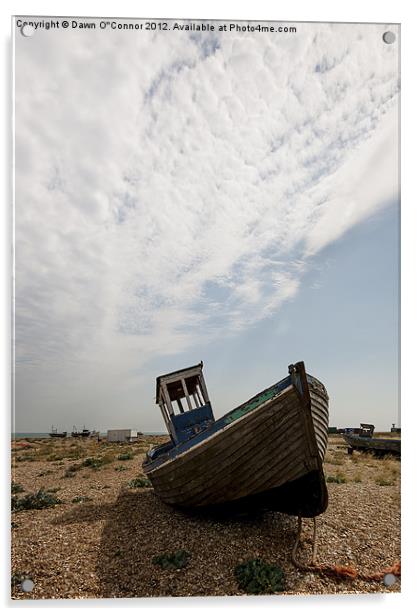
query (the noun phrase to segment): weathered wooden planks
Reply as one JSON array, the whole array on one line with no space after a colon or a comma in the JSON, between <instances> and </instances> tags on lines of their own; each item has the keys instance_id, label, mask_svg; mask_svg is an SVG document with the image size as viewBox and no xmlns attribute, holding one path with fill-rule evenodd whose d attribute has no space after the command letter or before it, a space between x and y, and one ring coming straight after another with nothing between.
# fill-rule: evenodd
<instances>
[{"instance_id":1,"label":"weathered wooden planks","mask_svg":"<svg viewBox=\"0 0 418 616\"><path fill-rule=\"evenodd\" d=\"M388 439L373 437L373 438L354 435L344 435L344 438L350 448L360 451L374 453L382 456L388 454L390 455L401 456L401 441L398 439Z\"/></svg>"},{"instance_id":2,"label":"weathered wooden planks","mask_svg":"<svg viewBox=\"0 0 418 616\"><path fill-rule=\"evenodd\" d=\"M200 472L196 472L194 465L184 471L178 481L170 483L170 487L164 490L160 495L177 500L180 493L182 500L192 500L197 502L201 500L218 502L223 499L228 500L242 497L249 491L254 492L258 491L258 484L273 487L278 484L274 476L279 476L279 484L295 478L306 471L303 455L296 453L301 450L300 431L294 432L293 428L295 416L290 415L287 419L287 429L278 423L277 427L269 425L262 433L253 433L251 429L242 433L242 442L237 441L236 447L232 448L229 455L220 460L215 469L209 464L201 465ZM288 435L288 441L285 448L278 447L279 442L278 434ZM211 460L211 451L208 449L207 455ZM289 459L289 452L295 452Z\"/></svg>"},{"instance_id":3,"label":"weathered wooden planks","mask_svg":"<svg viewBox=\"0 0 418 616\"><path fill-rule=\"evenodd\" d=\"M322 463L327 443L328 413L328 396L322 384L313 377L309 377L310 408L303 403L295 387L290 386L275 397L227 425L204 441L147 472L157 494L167 503L188 507L200 507L244 499L250 496L268 494L275 498L280 510L280 486L297 486L304 476L315 474L315 481L310 480L310 484L314 485L315 498L326 507L326 486L323 480ZM309 498L309 494L292 489L293 508L298 509L297 499ZM284 502L282 510L287 510Z\"/></svg>"}]
</instances>

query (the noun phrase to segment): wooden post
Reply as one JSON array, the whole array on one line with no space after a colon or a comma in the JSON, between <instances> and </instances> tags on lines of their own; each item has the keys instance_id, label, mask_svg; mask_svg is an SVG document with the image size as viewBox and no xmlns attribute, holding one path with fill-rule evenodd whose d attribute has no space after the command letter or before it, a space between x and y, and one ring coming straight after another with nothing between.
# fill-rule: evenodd
<instances>
[{"instance_id":1,"label":"wooden post","mask_svg":"<svg viewBox=\"0 0 418 616\"><path fill-rule=\"evenodd\" d=\"M199 406L203 406L204 403L203 403L200 392L199 391L197 384L196 386L196 394L199 402Z\"/></svg>"},{"instance_id":2,"label":"wooden post","mask_svg":"<svg viewBox=\"0 0 418 616\"><path fill-rule=\"evenodd\" d=\"M167 385L164 383L162 386L162 388L164 395L165 402L166 404L170 415L174 415L174 411L173 408L168 391Z\"/></svg>"},{"instance_id":3,"label":"wooden post","mask_svg":"<svg viewBox=\"0 0 418 616\"><path fill-rule=\"evenodd\" d=\"M170 420L166 409L163 402L159 403L159 404L162 414L164 420L168 431L170 432L170 429L169 424Z\"/></svg>"},{"instance_id":4,"label":"wooden post","mask_svg":"<svg viewBox=\"0 0 418 616\"><path fill-rule=\"evenodd\" d=\"M202 391L203 396L205 403L208 403L209 401L208 393L206 387L204 379L202 374L200 374L199 377L199 381L200 387Z\"/></svg>"},{"instance_id":5,"label":"wooden post","mask_svg":"<svg viewBox=\"0 0 418 616\"><path fill-rule=\"evenodd\" d=\"M186 383L184 378L181 379L181 380L184 392L186 397L189 410L192 410L192 407L190 399L188 392Z\"/></svg>"}]
</instances>

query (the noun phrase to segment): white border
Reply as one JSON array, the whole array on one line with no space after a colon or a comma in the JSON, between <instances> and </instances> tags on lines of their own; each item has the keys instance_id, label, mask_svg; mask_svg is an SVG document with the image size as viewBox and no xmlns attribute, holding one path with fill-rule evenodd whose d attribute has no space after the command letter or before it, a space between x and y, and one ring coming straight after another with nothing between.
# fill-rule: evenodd
<instances>
[{"instance_id":1,"label":"white border","mask_svg":"<svg viewBox=\"0 0 418 616\"><path fill-rule=\"evenodd\" d=\"M10 18L11 14L74 15L109 15L147 17L166 17L238 19L402 23L402 302L402 418L403 422L402 497L402 594L355 596L253 598L141 600L29 601L22 605L13 604L18 611L30 607L36 610L66 608L84 611L89 607L107 608L117 611L122 606L156 611L174 616L190 609L205 612L236 607L245 614L257 608L273 613L284 608L296 613L318 608L325 614L348 614L355 610L388 614L398 607L405 608L410 599L415 602L415 579L418 571L415 556L417 536L414 520L418 519L417 499L412 497L416 482L414 451L417 409L415 386L416 321L418 316L417 269L418 257L417 252L418 212L413 193L416 181L416 57L417 53L416 32L418 24L412 2L404 2L361 0L339 3L334 0L300 0L286 4L263 1L252 2L245 0L236 3L217 0L200 4L189 0L141 2L119 0L118 2L83 0L54 2L50 1L4 1L1 8L2 48L6 52L2 62L3 78L3 122L4 140L2 171L5 189L3 194L2 227L3 266L0 271L3 291L3 340L0 371L5 423L3 430L5 451L1 458L3 477L9 480L10 388L10 263L11 217L10 151L11 145L10 63L11 59ZM7 605L8 596L9 562L1 561L2 603ZM9 516L5 509L2 536L6 544L2 553L8 553ZM2 502L7 507L7 498Z\"/></svg>"}]
</instances>

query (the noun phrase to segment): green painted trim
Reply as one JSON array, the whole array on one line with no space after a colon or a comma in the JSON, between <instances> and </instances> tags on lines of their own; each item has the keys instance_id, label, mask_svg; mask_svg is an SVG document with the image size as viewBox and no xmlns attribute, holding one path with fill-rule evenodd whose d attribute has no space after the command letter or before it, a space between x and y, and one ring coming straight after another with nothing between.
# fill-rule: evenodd
<instances>
[{"instance_id":1,"label":"green painted trim","mask_svg":"<svg viewBox=\"0 0 418 616\"><path fill-rule=\"evenodd\" d=\"M249 412L253 410L262 404L273 398L279 391L276 385L261 393L257 398L246 404L236 409L229 414L225 419L225 424L229 424L235 421Z\"/></svg>"}]
</instances>

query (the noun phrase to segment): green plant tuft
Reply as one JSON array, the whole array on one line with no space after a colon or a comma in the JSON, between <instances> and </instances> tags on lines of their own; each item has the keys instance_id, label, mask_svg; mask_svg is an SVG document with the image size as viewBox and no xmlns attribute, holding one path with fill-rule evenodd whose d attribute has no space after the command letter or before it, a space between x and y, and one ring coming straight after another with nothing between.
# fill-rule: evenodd
<instances>
[{"instance_id":1,"label":"green plant tuft","mask_svg":"<svg viewBox=\"0 0 418 616\"><path fill-rule=\"evenodd\" d=\"M11 488L11 493L14 494L23 492L26 490L21 485L12 481Z\"/></svg>"},{"instance_id":2,"label":"green plant tuft","mask_svg":"<svg viewBox=\"0 0 418 616\"><path fill-rule=\"evenodd\" d=\"M48 456L47 456L46 460L49 461L59 461L63 460L63 456L55 453L56 454L52 454Z\"/></svg>"},{"instance_id":3,"label":"green plant tuft","mask_svg":"<svg viewBox=\"0 0 418 616\"><path fill-rule=\"evenodd\" d=\"M129 488L136 488L151 487L152 484L151 484L150 480L144 477L137 477L128 482L128 484L127 484Z\"/></svg>"},{"instance_id":4,"label":"green plant tuft","mask_svg":"<svg viewBox=\"0 0 418 616\"><path fill-rule=\"evenodd\" d=\"M103 466L110 463L112 460L113 462L113 456L106 455L104 456L99 458L91 457L85 459L81 464L82 467L87 467L95 469L101 468Z\"/></svg>"},{"instance_id":5,"label":"green plant tuft","mask_svg":"<svg viewBox=\"0 0 418 616\"><path fill-rule=\"evenodd\" d=\"M241 590L248 594L253 594L257 595L264 594L271 594L281 592L285 589L284 580L284 572L280 567L266 563L259 559L253 559L237 566L234 571L235 577Z\"/></svg>"},{"instance_id":6,"label":"green plant tuft","mask_svg":"<svg viewBox=\"0 0 418 616\"><path fill-rule=\"evenodd\" d=\"M26 461L31 462L36 460L35 456L32 454L23 454L25 455L17 456L16 457L16 461L18 462L22 462Z\"/></svg>"},{"instance_id":7,"label":"green plant tuft","mask_svg":"<svg viewBox=\"0 0 418 616\"><path fill-rule=\"evenodd\" d=\"M173 553L165 553L157 556L153 558L153 564L159 565L162 569L167 570L175 570L180 569L186 567L190 559L190 554L184 550L178 550Z\"/></svg>"},{"instance_id":8,"label":"green plant tuft","mask_svg":"<svg viewBox=\"0 0 418 616\"><path fill-rule=\"evenodd\" d=\"M122 453L117 456L117 459L123 461L130 460L134 459L134 455L133 452L125 452L127 453Z\"/></svg>"},{"instance_id":9,"label":"green plant tuft","mask_svg":"<svg viewBox=\"0 0 418 616\"><path fill-rule=\"evenodd\" d=\"M337 473L335 476L327 476L326 481L329 483L333 483L342 484L347 482L347 480L345 476Z\"/></svg>"},{"instance_id":10,"label":"green plant tuft","mask_svg":"<svg viewBox=\"0 0 418 616\"><path fill-rule=\"evenodd\" d=\"M36 493L28 494L20 498L16 496L12 496L12 511L17 511L35 509L42 509L52 507L63 502L52 494L48 493L42 488Z\"/></svg>"},{"instance_id":11,"label":"green plant tuft","mask_svg":"<svg viewBox=\"0 0 418 616\"><path fill-rule=\"evenodd\" d=\"M392 486L395 484L394 483L393 479L387 478L389 477L380 476L376 478L375 482L377 485L384 486Z\"/></svg>"}]
</instances>

